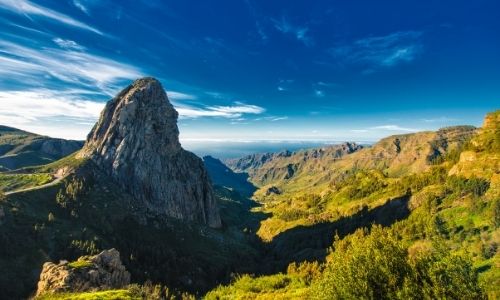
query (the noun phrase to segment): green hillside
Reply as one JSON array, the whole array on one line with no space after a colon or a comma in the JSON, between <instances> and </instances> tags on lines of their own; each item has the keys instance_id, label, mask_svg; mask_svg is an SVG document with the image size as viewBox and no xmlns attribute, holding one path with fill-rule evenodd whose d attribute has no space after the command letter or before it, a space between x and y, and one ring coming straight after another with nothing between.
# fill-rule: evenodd
<instances>
[{"instance_id":1,"label":"green hillside","mask_svg":"<svg viewBox=\"0 0 500 300\"><path fill-rule=\"evenodd\" d=\"M314 153L324 149L308 150L278 157L271 155L257 166L246 164L248 157L227 162L236 170L250 173L250 180L260 187L254 196L262 206L259 211L271 216L262 222L257 234L270 245L276 244L283 236L300 228L315 228L302 237L289 235L296 240L288 244L301 244L308 235L320 243L326 242L321 237L339 234L341 239L345 233L333 226L324 234L321 229L347 218L351 219L343 228L354 221L353 216L365 216L371 211L399 205L401 197L408 197L408 214L399 218L393 218L395 211L390 209L378 213L372 222L385 225L374 233L359 230L354 236L335 241L323 264L311 271L308 263L301 265L305 275L313 278L307 282L299 278L296 265L283 274L255 278L243 277L227 287L221 287L206 296L210 298L295 299L297 290L306 297L327 299L416 298L452 298L475 299L480 298L478 291L468 294L473 288L462 290L468 283L458 280L464 276L474 282L477 271L482 289L492 300L499 296L500 279L498 245L500 241L499 155L500 111L487 115L483 128L478 131L468 126L446 128L435 132L426 132L385 138L373 146L359 150L335 160L319 156L309 160L303 160L304 153ZM394 256L394 249L386 249L384 245L375 243L376 239L388 237L392 238L395 247L401 251L401 268L408 268L408 274L392 274L388 269L368 269L361 272L363 262L357 259L366 255L366 260L373 255ZM450 278L448 282L434 283L420 292L410 291L408 276L437 276L430 274L415 274L449 263ZM286 178L269 173L281 166L292 166L295 174ZM377 290L370 290L374 284L394 284L393 280L401 280L383 295L376 296ZM412 260L415 252L425 251L426 269L419 271L420 262ZM302 261L319 258L313 254L314 244L307 244L309 254L302 257ZM377 278L359 280L362 273ZM269 193L269 186L275 187L280 193ZM342 273L352 268L354 273L350 275ZM371 226L362 222L356 228ZM397 262L381 261L380 264L392 264ZM281 282L278 287L272 288L275 281ZM445 284L456 291L446 290ZM433 279L425 279L428 284Z\"/></svg>"},{"instance_id":2,"label":"green hillside","mask_svg":"<svg viewBox=\"0 0 500 300\"><path fill-rule=\"evenodd\" d=\"M0 199L0 244L8 246L0 247L0 290L11 299L27 297L34 291L41 267L44 261L72 260L110 248L119 250L124 264L131 273L133 285L123 290L77 294L45 295L41 299L87 299L190 298L185 292L208 299L466 299L498 298L500 294L500 257L497 250L500 239L500 179L499 154L500 110L488 115L481 129L465 126L447 128L437 131L387 137L371 147L346 144L302 151L252 156L228 162L231 170L215 159L204 158L214 185L223 225L223 229L211 229L204 226L156 217L139 205L90 162L71 155L52 163L1 174L2 189L11 192ZM253 199L244 197L254 192Z\"/></svg>"},{"instance_id":3,"label":"green hillside","mask_svg":"<svg viewBox=\"0 0 500 300\"><path fill-rule=\"evenodd\" d=\"M9 127L0 125L0 171L12 170L28 166L47 164L70 154L78 150L83 146L83 142L53 138L42 136L32 133Z\"/></svg>"},{"instance_id":4,"label":"green hillside","mask_svg":"<svg viewBox=\"0 0 500 300\"><path fill-rule=\"evenodd\" d=\"M68 158L44 167L32 168L27 171L53 171L69 166L74 170L56 184L44 188L12 193L2 197L0 201L0 246L0 288L2 295L11 299L24 298L34 291L42 265L45 261L73 260L82 255L93 254L109 248L118 249L127 268L136 282L150 281L198 293L205 291L216 284L229 281L231 272L253 272L260 252L258 243L254 245L250 242L251 236L244 233L243 226L249 230L258 223L257 216L249 215L244 198L226 197L232 193L220 187L217 192L224 219L224 230L215 230L194 224L187 224L171 219L162 219L154 216L135 204L134 199L119 188L106 176L98 171L89 161ZM232 215L225 216L226 211Z\"/></svg>"}]
</instances>

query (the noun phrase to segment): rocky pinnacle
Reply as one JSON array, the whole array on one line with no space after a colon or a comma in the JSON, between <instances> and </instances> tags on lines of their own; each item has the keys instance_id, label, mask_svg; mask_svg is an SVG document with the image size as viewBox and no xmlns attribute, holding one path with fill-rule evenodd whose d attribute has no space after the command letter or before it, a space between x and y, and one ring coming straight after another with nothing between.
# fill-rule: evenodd
<instances>
[{"instance_id":1,"label":"rocky pinnacle","mask_svg":"<svg viewBox=\"0 0 500 300\"><path fill-rule=\"evenodd\" d=\"M151 212L183 220L197 222L213 227L221 227L221 222L210 181L202 160L195 155L183 149L180 144L177 123L178 114L170 102L160 82L153 78L143 78L137 80L107 103L98 121L88 136L84 147L78 156L89 158Z\"/></svg>"}]
</instances>

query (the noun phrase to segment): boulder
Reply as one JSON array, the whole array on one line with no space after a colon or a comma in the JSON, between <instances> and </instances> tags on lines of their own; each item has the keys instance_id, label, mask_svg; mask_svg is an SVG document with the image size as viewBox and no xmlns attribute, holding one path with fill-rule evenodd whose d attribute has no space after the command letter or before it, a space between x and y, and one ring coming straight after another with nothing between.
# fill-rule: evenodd
<instances>
[{"instance_id":1,"label":"boulder","mask_svg":"<svg viewBox=\"0 0 500 300\"><path fill-rule=\"evenodd\" d=\"M119 252L114 248L109 250L105 250L94 256L88 256L80 257L77 261L73 262L62 261L57 264L50 262L46 262L43 267L40 277L36 294L37 296L47 293L72 292L79 292L92 291L122 288L130 284L130 273L126 270L121 261Z\"/></svg>"}]
</instances>

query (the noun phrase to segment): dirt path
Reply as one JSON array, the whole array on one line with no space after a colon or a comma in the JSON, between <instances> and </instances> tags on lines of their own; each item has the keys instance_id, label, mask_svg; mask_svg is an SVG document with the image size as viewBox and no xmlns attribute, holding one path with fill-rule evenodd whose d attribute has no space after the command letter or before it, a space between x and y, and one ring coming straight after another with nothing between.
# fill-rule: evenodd
<instances>
[{"instance_id":1,"label":"dirt path","mask_svg":"<svg viewBox=\"0 0 500 300\"><path fill-rule=\"evenodd\" d=\"M56 177L55 180L52 181L46 184L32 187L20 189L12 191L4 192L4 195L8 195L17 193L29 191L36 190L52 186L57 184L66 177L64 176L59 176L61 177Z\"/></svg>"}]
</instances>

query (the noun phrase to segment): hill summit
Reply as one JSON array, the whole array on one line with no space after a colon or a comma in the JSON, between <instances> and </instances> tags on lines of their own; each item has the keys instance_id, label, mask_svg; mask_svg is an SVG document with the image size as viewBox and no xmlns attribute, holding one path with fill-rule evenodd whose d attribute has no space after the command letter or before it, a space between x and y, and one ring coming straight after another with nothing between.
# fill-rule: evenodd
<instances>
[{"instance_id":1,"label":"hill summit","mask_svg":"<svg viewBox=\"0 0 500 300\"><path fill-rule=\"evenodd\" d=\"M170 102L160 82L153 78L143 78L135 81L107 103L98 121L89 134L79 157L89 158L103 171L113 178L120 186L134 197L152 213L205 224L211 227L220 227L221 222L210 181L201 159L181 147L178 137L179 133L177 123L178 114Z\"/></svg>"}]
</instances>

